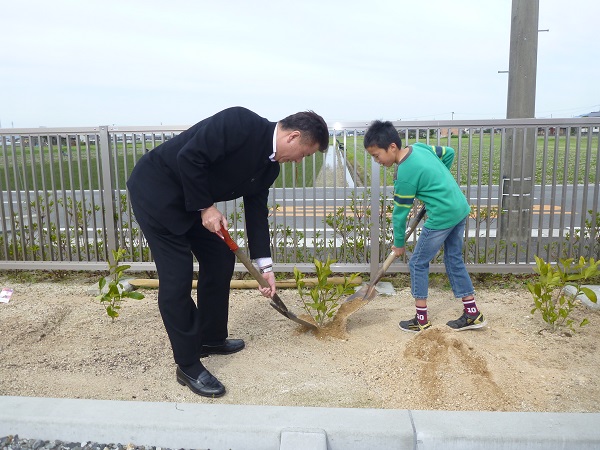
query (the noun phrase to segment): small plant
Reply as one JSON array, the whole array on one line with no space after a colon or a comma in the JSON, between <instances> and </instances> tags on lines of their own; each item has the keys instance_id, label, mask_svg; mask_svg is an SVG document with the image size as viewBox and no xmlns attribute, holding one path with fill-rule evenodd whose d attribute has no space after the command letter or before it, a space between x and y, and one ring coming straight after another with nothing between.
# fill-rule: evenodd
<instances>
[{"instance_id":1,"label":"small plant","mask_svg":"<svg viewBox=\"0 0 600 450\"><path fill-rule=\"evenodd\" d=\"M100 294L96 297L104 306L108 315L113 320L119 316L119 311L121 308L121 302L126 298L140 300L144 298L144 294L137 292L125 292L122 282L124 271L131 267L130 265L118 265L127 252L123 249L118 249L117 251L113 250L113 262L108 261L109 269L109 275L100 279L98 284ZM107 289L105 293L102 292L107 285Z\"/></svg>"},{"instance_id":2,"label":"small plant","mask_svg":"<svg viewBox=\"0 0 600 450\"><path fill-rule=\"evenodd\" d=\"M531 311L532 315L539 310L542 315L542 319L547 323L553 332L558 330L561 326L565 326L574 331L573 320L570 315L576 305L576 297L581 294L585 294L594 304L598 301L594 291L581 285L593 278L600 273L599 262L591 258L588 263L582 256L576 264L573 258L561 259L559 264L553 267L550 263L546 263L542 258L535 256L536 264L535 272L540 275L536 283L528 282L527 286L534 298L535 306ZM574 295L569 293L564 289L567 285L573 286L576 291ZM585 318L579 323L579 327L584 326L590 322Z\"/></svg>"},{"instance_id":3,"label":"small plant","mask_svg":"<svg viewBox=\"0 0 600 450\"><path fill-rule=\"evenodd\" d=\"M344 282L340 284L331 283L328 278L332 273L330 266L337 261L328 257L326 262L323 263L316 259L314 260L317 282L314 287L308 289L304 280L304 275L294 266L294 275L298 291L301 297L305 311L313 318L318 326L322 327L327 319L331 319L336 313L339 308L339 301L341 297L354 293L352 281L358 274L353 274L348 277L344 276Z\"/></svg>"}]
</instances>

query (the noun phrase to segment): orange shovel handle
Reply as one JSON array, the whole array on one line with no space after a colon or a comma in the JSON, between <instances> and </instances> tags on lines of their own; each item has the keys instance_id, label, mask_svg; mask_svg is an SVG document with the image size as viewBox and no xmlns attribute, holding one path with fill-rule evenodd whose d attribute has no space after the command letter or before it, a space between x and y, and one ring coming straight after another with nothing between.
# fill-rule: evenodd
<instances>
[{"instance_id":1,"label":"orange shovel handle","mask_svg":"<svg viewBox=\"0 0 600 450\"><path fill-rule=\"evenodd\" d=\"M233 240L227 230L222 224L221 226L221 230L222 236L225 242L230 249L231 251L236 252L239 248L239 247Z\"/></svg>"}]
</instances>

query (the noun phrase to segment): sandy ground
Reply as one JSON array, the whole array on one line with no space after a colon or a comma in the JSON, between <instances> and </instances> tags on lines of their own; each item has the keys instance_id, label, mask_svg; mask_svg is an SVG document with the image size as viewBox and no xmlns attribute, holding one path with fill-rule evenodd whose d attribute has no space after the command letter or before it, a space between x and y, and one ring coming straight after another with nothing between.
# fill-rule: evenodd
<instances>
[{"instance_id":1,"label":"sandy ground","mask_svg":"<svg viewBox=\"0 0 600 450\"><path fill-rule=\"evenodd\" d=\"M600 313L579 305L575 318L589 317L591 324L573 333L548 333L539 314L531 315L532 298L523 286L504 288L499 285L478 290L478 305L490 323L486 329L456 333L444 324L460 315L462 306L443 285L430 289L429 315L434 328L417 335L400 331L397 322L415 315L408 287L397 288L394 296L379 296L349 317L342 333L316 335L278 314L256 290L235 290L231 295L230 336L245 339L248 348L234 355L203 358L205 366L224 383L228 391L220 400L200 397L175 382L175 366L156 303L157 290L144 290L145 300L124 303L121 317L112 323L99 303L88 292L93 279L43 282L19 282L0 276L0 287L11 287L15 291L9 304L0 304L0 395L260 405L498 411L600 412L600 388L598 369L600 365ZM299 296L295 290L280 290L283 301L300 316Z\"/></svg>"}]
</instances>

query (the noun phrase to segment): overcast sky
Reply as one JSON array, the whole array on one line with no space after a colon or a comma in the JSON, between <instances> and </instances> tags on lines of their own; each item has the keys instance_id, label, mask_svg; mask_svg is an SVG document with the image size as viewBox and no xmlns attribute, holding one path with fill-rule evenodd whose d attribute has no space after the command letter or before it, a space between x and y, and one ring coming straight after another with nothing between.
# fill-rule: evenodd
<instances>
[{"instance_id":1,"label":"overcast sky","mask_svg":"<svg viewBox=\"0 0 600 450\"><path fill-rule=\"evenodd\" d=\"M312 109L329 121L381 120L505 119L508 76L497 71L508 70L510 39L511 0L298 0L294 1L234 0L0 0L0 127L54 127L112 125L190 125L228 106L243 105L274 121L297 111ZM599 0L540 0L539 28L551 31L539 33L536 117L571 117L600 109Z\"/></svg>"}]
</instances>

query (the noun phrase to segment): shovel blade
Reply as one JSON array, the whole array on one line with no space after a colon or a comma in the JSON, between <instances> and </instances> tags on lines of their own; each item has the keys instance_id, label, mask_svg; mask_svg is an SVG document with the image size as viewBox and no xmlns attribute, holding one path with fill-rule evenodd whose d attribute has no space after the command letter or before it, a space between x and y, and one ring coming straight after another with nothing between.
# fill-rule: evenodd
<instances>
[{"instance_id":1,"label":"shovel blade","mask_svg":"<svg viewBox=\"0 0 600 450\"><path fill-rule=\"evenodd\" d=\"M378 293L374 285L365 285L353 294L344 300L344 303L350 302L357 299L361 299L367 301L369 301L376 297Z\"/></svg>"},{"instance_id":2,"label":"shovel blade","mask_svg":"<svg viewBox=\"0 0 600 450\"><path fill-rule=\"evenodd\" d=\"M319 328L314 324L299 318L294 314L290 311L281 309L279 305L275 301L270 301L270 305L281 314L287 318L310 329L315 330Z\"/></svg>"},{"instance_id":3,"label":"shovel blade","mask_svg":"<svg viewBox=\"0 0 600 450\"><path fill-rule=\"evenodd\" d=\"M364 301L369 301L376 297L378 294L378 292L375 286L372 286L371 288L367 290L367 292L363 298Z\"/></svg>"},{"instance_id":4,"label":"shovel blade","mask_svg":"<svg viewBox=\"0 0 600 450\"><path fill-rule=\"evenodd\" d=\"M368 290L368 285L364 285L358 290L353 294L348 297L344 300L344 303L353 301L354 300L358 298L363 298L366 294Z\"/></svg>"}]
</instances>

